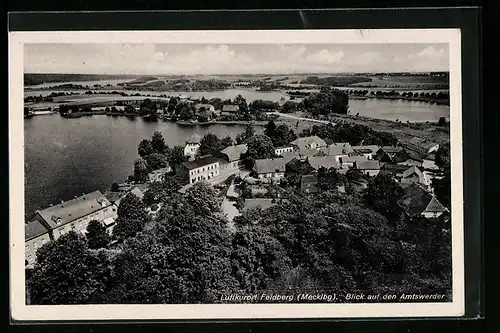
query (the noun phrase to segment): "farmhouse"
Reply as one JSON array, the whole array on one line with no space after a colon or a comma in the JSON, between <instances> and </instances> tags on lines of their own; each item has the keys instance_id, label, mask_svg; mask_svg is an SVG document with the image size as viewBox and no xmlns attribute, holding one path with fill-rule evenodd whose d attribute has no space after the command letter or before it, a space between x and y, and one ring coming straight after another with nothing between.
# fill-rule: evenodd
<instances>
[{"instance_id":1,"label":"farmhouse","mask_svg":"<svg viewBox=\"0 0 500 333\"><path fill-rule=\"evenodd\" d=\"M402 142L400 144L409 149L423 154L427 153L431 153L437 151L439 148L439 144L427 140L422 138L416 137L414 137L408 141Z\"/></svg>"},{"instance_id":2,"label":"farmhouse","mask_svg":"<svg viewBox=\"0 0 500 333\"><path fill-rule=\"evenodd\" d=\"M221 151L217 154L221 159L220 167L221 171L227 171L239 169L243 166L241 158L241 154L246 153L247 149L247 144L241 144L239 145L229 146Z\"/></svg>"},{"instance_id":3,"label":"farmhouse","mask_svg":"<svg viewBox=\"0 0 500 333\"><path fill-rule=\"evenodd\" d=\"M334 143L326 147L322 148L321 149L321 153L322 152L327 156L335 156L337 163L340 163L340 159L343 158L347 157L354 152L352 148L349 143Z\"/></svg>"},{"instance_id":4,"label":"farmhouse","mask_svg":"<svg viewBox=\"0 0 500 333\"><path fill-rule=\"evenodd\" d=\"M303 152L312 149L319 150L320 148L327 147L327 145L325 141L317 136L313 136L309 137L302 137L295 140L289 143L302 153Z\"/></svg>"},{"instance_id":5,"label":"farmhouse","mask_svg":"<svg viewBox=\"0 0 500 333\"><path fill-rule=\"evenodd\" d=\"M275 159L265 159L255 160L254 170L257 174L259 179L270 178L280 178L284 177L285 171L285 166L289 159L283 158L277 158Z\"/></svg>"},{"instance_id":6,"label":"farmhouse","mask_svg":"<svg viewBox=\"0 0 500 333\"><path fill-rule=\"evenodd\" d=\"M40 223L47 229L48 229L52 239L57 239L62 235L72 230L80 233L85 234L88 223L92 220L96 220L101 222L108 218L116 218L117 211L117 207L110 202L100 191L96 191L83 195L70 200L50 207L43 210L37 211L34 219Z\"/></svg>"},{"instance_id":7,"label":"farmhouse","mask_svg":"<svg viewBox=\"0 0 500 333\"><path fill-rule=\"evenodd\" d=\"M317 156L309 158L308 157L308 161L311 166L316 170L317 170L322 167L326 168L327 169L333 168L337 169L339 168L339 164L338 164L336 159L335 156Z\"/></svg>"},{"instance_id":8,"label":"farmhouse","mask_svg":"<svg viewBox=\"0 0 500 333\"><path fill-rule=\"evenodd\" d=\"M445 207L438 201L436 197L428 192L421 186L415 183L404 188L404 194L402 199L400 200L399 205L403 208L407 215L411 216L415 216L419 215L423 216L427 218L437 218L449 210Z\"/></svg>"},{"instance_id":9,"label":"farmhouse","mask_svg":"<svg viewBox=\"0 0 500 333\"><path fill-rule=\"evenodd\" d=\"M353 151L357 154L365 156L366 158L370 160L375 158L377 152L380 148L379 146L375 145L367 145L363 146L352 146Z\"/></svg>"},{"instance_id":10,"label":"farmhouse","mask_svg":"<svg viewBox=\"0 0 500 333\"><path fill-rule=\"evenodd\" d=\"M178 175L185 178L188 182L190 184L204 180L209 180L215 177L220 175L220 162L219 158L212 156L206 156L182 163L176 171Z\"/></svg>"},{"instance_id":11,"label":"farmhouse","mask_svg":"<svg viewBox=\"0 0 500 333\"><path fill-rule=\"evenodd\" d=\"M186 142L184 149L184 156L188 156L192 159L196 157L199 153L200 144L201 138L198 134L194 133Z\"/></svg>"},{"instance_id":12,"label":"farmhouse","mask_svg":"<svg viewBox=\"0 0 500 333\"><path fill-rule=\"evenodd\" d=\"M298 158L295 158L286 163L285 167L285 171L288 176L290 174L303 175L309 174L315 171L315 167L314 169L309 163L308 159L302 160Z\"/></svg>"},{"instance_id":13,"label":"farmhouse","mask_svg":"<svg viewBox=\"0 0 500 333\"><path fill-rule=\"evenodd\" d=\"M355 161L354 166L356 169L360 170L363 174L371 176L375 176L379 174L380 170L380 165L379 161L373 160L362 160L360 161Z\"/></svg>"},{"instance_id":14,"label":"farmhouse","mask_svg":"<svg viewBox=\"0 0 500 333\"><path fill-rule=\"evenodd\" d=\"M353 165L357 162L362 162L367 161L367 158L364 156L359 156L355 155L353 156L341 157L340 159L342 168L350 168L355 166Z\"/></svg>"},{"instance_id":15,"label":"farmhouse","mask_svg":"<svg viewBox=\"0 0 500 333\"><path fill-rule=\"evenodd\" d=\"M404 149L401 147L386 146L382 146L377 152L375 158L381 162L396 163L400 161L406 160L404 155Z\"/></svg>"},{"instance_id":16,"label":"farmhouse","mask_svg":"<svg viewBox=\"0 0 500 333\"><path fill-rule=\"evenodd\" d=\"M404 150L399 153L396 159L397 161L399 158L399 162L397 164L401 165L412 166L416 166L421 167L423 164L423 160L422 156L418 152L410 150Z\"/></svg>"},{"instance_id":17,"label":"farmhouse","mask_svg":"<svg viewBox=\"0 0 500 333\"><path fill-rule=\"evenodd\" d=\"M409 184L418 183L424 185L426 184L425 177L421 170L417 167L416 166L412 166L406 170L401 174L401 178L400 182L403 184Z\"/></svg>"}]
</instances>

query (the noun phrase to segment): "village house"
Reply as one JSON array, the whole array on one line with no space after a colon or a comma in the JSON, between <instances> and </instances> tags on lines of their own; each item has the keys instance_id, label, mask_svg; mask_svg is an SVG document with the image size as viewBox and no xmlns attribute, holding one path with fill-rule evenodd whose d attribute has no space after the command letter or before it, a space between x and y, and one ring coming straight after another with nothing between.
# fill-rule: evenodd
<instances>
[{"instance_id":1,"label":"village house","mask_svg":"<svg viewBox=\"0 0 500 333\"><path fill-rule=\"evenodd\" d=\"M379 161L373 160L367 160L369 159L365 160L355 161L354 166L356 169L360 170L363 174L371 176L377 176L380 172L380 165Z\"/></svg>"},{"instance_id":2,"label":"village house","mask_svg":"<svg viewBox=\"0 0 500 333\"><path fill-rule=\"evenodd\" d=\"M276 158L274 159L265 159L255 160L254 170L258 176L259 179L271 178L274 179L279 178L283 178L285 174L285 169L286 163L290 160L286 158Z\"/></svg>"},{"instance_id":3,"label":"village house","mask_svg":"<svg viewBox=\"0 0 500 333\"><path fill-rule=\"evenodd\" d=\"M199 153L201 138L198 134L194 133L186 142L184 149L184 155L189 157L190 159L194 159Z\"/></svg>"},{"instance_id":4,"label":"village house","mask_svg":"<svg viewBox=\"0 0 500 333\"><path fill-rule=\"evenodd\" d=\"M239 111L239 106L235 105L223 105L221 112L221 116L227 116L236 115Z\"/></svg>"},{"instance_id":5,"label":"village house","mask_svg":"<svg viewBox=\"0 0 500 333\"><path fill-rule=\"evenodd\" d=\"M436 165L435 160L435 154L433 153L429 153L431 154L428 154L423 158L422 167L425 170L435 171L439 170L439 167Z\"/></svg>"},{"instance_id":6,"label":"village house","mask_svg":"<svg viewBox=\"0 0 500 333\"><path fill-rule=\"evenodd\" d=\"M441 204L435 196L430 193L420 185L415 183L404 188L404 194L402 198L399 202L399 204L409 216L416 216L420 215L427 218L439 218L443 213L448 212L448 209Z\"/></svg>"},{"instance_id":7,"label":"village house","mask_svg":"<svg viewBox=\"0 0 500 333\"><path fill-rule=\"evenodd\" d=\"M405 153L403 148L401 147L387 146L382 146L377 152L375 157L378 161L388 163L392 163L396 164L398 162L406 160L405 157Z\"/></svg>"},{"instance_id":8,"label":"village house","mask_svg":"<svg viewBox=\"0 0 500 333\"><path fill-rule=\"evenodd\" d=\"M304 137L298 138L290 143L290 146L291 145L301 153L305 152L309 150L317 150L317 151L323 148L327 147L327 145L325 141L317 136L313 136L309 137Z\"/></svg>"},{"instance_id":9,"label":"village house","mask_svg":"<svg viewBox=\"0 0 500 333\"><path fill-rule=\"evenodd\" d=\"M221 158L220 168L221 172L232 171L239 169L243 167L243 161L240 155L246 153L247 149L247 145L245 144L230 146L222 150L218 153L215 154Z\"/></svg>"},{"instance_id":10,"label":"village house","mask_svg":"<svg viewBox=\"0 0 500 333\"><path fill-rule=\"evenodd\" d=\"M341 167L345 169L348 168L352 168L356 162L362 162L367 161L367 158L364 156L356 155L352 155L354 156L340 157Z\"/></svg>"},{"instance_id":11,"label":"village house","mask_svg":"<svg viewBox=\"0 0 500 333\"><path fill-rule=\"evenodd\" d=\"M439 144L417 137L413 137L413 138L407 141L401 142L401 145L410 150L412 150L418 152L422 154L431 153L437 151L439 148Z\"/></svg>"},{"instance_id":12,"label":"village house","mask_svg":"<svg viewBox=\"0 0 500 333\"><path fill-rule=\"evenodd\" d=\"M308 160L309 159L305 159L293 158L293 159L286 163L285 166L285 172L287 176L292 174L299 175L299 176L306 175L312 173L316 170L314 167L312 167Z\"/></svg>"},{"instance_id":13,"label":"village house","mask_svg":"<svg viewBox=\"0 0 500 333\"><path fill-rule=\"evenodd\" d=\"M215 111L215 109L213 105L209 104L203 104L199 103L201 104L195 104L195 108L196 112L206 111L210 114Z\"/></svg>"},{"instance_id":14,"label":"village house","mask_svg":"<svg viewBox=\"0 0 500 333\"><path fill-rule=\"evenodd\" d=\"M165 175L173 171L169 164L167 167L156 170L154 170L148 174L149 182L152 182L163 181L165 177Z\"/></svg>"},{"instance_id":15,"label":"village house","mask_svg":"<svg viewBox=\"0 0 500 333\"><path fill-rule=\"evenodd\" d=\"M400 165L412 166L416 166L421 167L423 164L423 159L421 155L418 152L410 150L405 150L401 152L398 155L397 159L399 158L400 161L396 163Z\"/></svg>"},{"instance_id":16,"label":"village house","mask_svg":"<svg viewBox=\"0 0 500 333\"><path fill-rule=\"evenodd\" d=\"M183 162L180 166L176 171L178 175L185 178L189 184L192 184L204 180L209 180L215 177L220 175L220 159L216 157L212 156L204 156L199 158L198 158L191 161Z\"/></svg>"},{"instance_id":17,"label":"village house","mask_svg":"<svg viewBox=\"0 0 500 333\"><path fill-rule=\"evenodd\" d=\"M40 222L43 226L49 230L51 239L56 240L62 235L72 230L79 233L85 234L88 223L92 220L96 220L101 222L108 218L115 219L117 214L117 207L110 202L100 191L95 191L75 198L36 212L34 220Z\"/></svg>"},{"instance_id":18,"label":"village house","mask_svg":"<svg viewBox=\"0 0 500 333\"><path fill-rule=\"evenodd\" d=\"M376 145L367 145L363 146L352 146L353 151L357 154L365 156L368 160L370 160L374 159L380 147Z\"/></svg>"},{"instance_id":19,"label":"village house","mask_svg":"<svg viewBox=\"0 0 500 333\"><path fill-rule=\"evenodd\" d=\"M402 172L400 180L401 184L410 184L417 183L422 185L426 185L426 180L424 175L422 171L417 167L413 166Z\"/></svg>"},{"instance_id":20,"label":"village house","mask_svg":"<svg viewBox=\"0 0 500 333\"><path fill-rule=\"evenodd\" d=\"M34 264L36 257L36 253L39 248L51 240L50 236L49 231L40 221L36 220L30 222L25 225L25 266L30 267Z\"/></svg>"},{"instance_id":21,"label":"village house","mask_svg":"<svg viewBox=\"0 0 500 333\"><path fill-rule=\"evenodd\" d=\"M317 170L322 167L328 169L333 168L337 169L339 168L339 164L338 164L336 159L335 156L315 156L307 159L308 163L316 170Z\"/></svg>"},{"instance_id":22,"label":"village house","mask_svg":"<svg viewBox=\"0 0 500 333\"><path fill-rule=\"evenodd\" d=\"M294 147L290 145L291 146L284 146L275 148L275 155L280 156L284 156L284 154L290 153L294 152Z\"/></svg>"},{"instance_id":23,"label":"village house","mask_svg":"<svg viewBox=\"0 0 500 333\"><path fill-rule=\"evenodd\" d=\"M340 159L346 157L350 156L354 151L349 143L334 143L330 145L321 149L320 151L324 153L324 155L329 156L335 156L337 163L340 163Z\"/></svg>"}]
</instances>

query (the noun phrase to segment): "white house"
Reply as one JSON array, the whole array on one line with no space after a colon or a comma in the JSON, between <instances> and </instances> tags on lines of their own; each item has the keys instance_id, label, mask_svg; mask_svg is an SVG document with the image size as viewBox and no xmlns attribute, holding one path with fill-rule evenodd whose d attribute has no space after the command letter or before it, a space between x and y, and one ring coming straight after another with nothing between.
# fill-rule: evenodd
<instances>
[{"instance_id":1,"label":"white house","mask_svg":"<svg viewBox=\"0 0 500 333\"><path fill-rule=\"evenodd\" d=\"M206 156L182 163L180 167L176 171L178 175L186 178L189 182L191 184L204 180L209 180L220 175L220 162L219 158L212 156Z\"/></svg>"},{"instance_id":2,"label":"white house","mask_svg":"<svg viewBox=\"0 0 500 333\"><path fill-rule=\"evenodd\" d=\"M201 138L198 134L194 133L186 142L184 149L184 156L188 156L192 159L196 157L199 153L200 144Z\"/></svg>"},{"instance_id":3,"label":"white house","mask_svg":"<svg viewBox=\"0 0 500 333\"><path fill-rule=\"evenodd\" d=\"M294 151L294 147L290 145L291 146L287 146L279 147L275 148L275 155L279 156L283 156L284 154L293 152Z\"/></svg>"},{"instance_id":4,"label":"white house","mask_svg":"<svg viewBox=\"0 0 500 333\"><path fill-rule=\"evenodd\" d=\"M313 136L309 137L304 137L298 138L290 143L290 146L291 145L301 152L303 151L307 151L312 149L319 150L322 148L327 147L327 145L325 141L317 136Z\"/></svg>"}]
</instances>

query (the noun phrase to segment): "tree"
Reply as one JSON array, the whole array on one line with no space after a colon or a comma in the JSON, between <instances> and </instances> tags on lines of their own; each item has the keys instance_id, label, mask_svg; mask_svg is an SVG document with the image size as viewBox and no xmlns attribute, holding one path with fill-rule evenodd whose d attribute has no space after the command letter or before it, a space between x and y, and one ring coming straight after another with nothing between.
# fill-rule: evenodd
<instances>
[{"instance_id":1,"label":"tree","mask_svg":"<svg viewBox=\"0 0 500 333\"><path fill-rule=\"evenodd\" d=\"M275 136L276 126L275 122L272 120L271 119L265 127L264 134L271 138L274 136Z\"/></svg>"},{"instance_id":2,"label":"tree","mask_svg":"<svg viewBox=\"0 0 500 333\"><path fill-rule=\"evenodd\" d=\"M152 148L152 143L150 140L146 139L145 139L141 141L138 146L138 154L143 158L153 153L154 151L153 146Z\"/></svg>"},{"instance_id":3,"label":"tree","mask_svg":"<svg viewBox=\"0 0 500 333\"><path fill-rule=\"evenodd\" d=\"M110 239L105 226L100 222L96 220L91 220L87 227L87 233L86 235L89 249L93 249L106 248L109 243Z\"/></svg>"},{"instance_id":4,"label":"tree","mask_svg":"<svg viewBox=\"0 0 500 333\"><path fill-rule=\"evenodd\" d=\"M221 144L220 140L216 135L211 133L206 133L200 141L200 153L202 156L205 155L211 155L216 152L220 151L220 144Z\"/></svg>"},{"instance_id":5,"label":"tree","mask_svg":"<svg viewBox=\"0 0 500 333\"><path fill-rule=\"evenodd\" d=\"M292 113L298 110L298 103L290 101L286 101L281 107L281 112L286 113Z\"/></svg>"},{"instance_id":6,"label":"tree","mask_svg":"<svg viewBox=\"0 0 500 333\"><path fill-rule=\"evenodd\" d=\"M116 225L112 232L114 236L119 239L124 239L135 236L139 232L143 230L144 226L148 219L144 203L137 196L132 193L128 193L122 200L118 208Z\"/></svg>"},{"instance_id":7,"label":"tree","mask_svg":"<svg viewBox=\"0 0 500 333\"><path fill-rule=\"evenodd\" d=\"M344 181L343 177L337 172L335 168L331 168L327 169L323 167L318 169L317 179L318 177L318 185L317 183L318 188L324 191L337 191L337 187L343 185Z\"/></svg>"},{"instance_id":8,"label":"tree","mask_svg":"<svg viewBox=\"0 0 500 333\"><path fill-rule=\"evenodd\" d=\"M184 148L180 146L176 146L171 150L169 161L172 168L174 168L179 165L188 160L188 157L184 155Z\"/></svg>"},{"instance_id":9,"label":"tree","mask_svg":"<svg viewBox=\"0 0 500 333\"><path fill-rule=\"evenodd\" d=\"M127 114L135 114L135 109L132 105L128 104L124 107L124 112Z\"/></svg>"},{"instance_id":10,"label":"tree","mask_svg":"<svg viewBox=\"0 0 500 333\"><path fill-rule=\"evenodd\" d=\"M168 162L168 156L164 154L156 153L152 153L152 154L145 156L146 164L147 162L148 171L156 170L167 167L169 165Z\"/></svg>"},{"instance_id":11,"label":"tree","mask_svg":"<svg viewBox=\"0 0 500 333\"><path fill-rule=\"evenodd\" d=\"M403 190L394 180L390 175L383 174L379 174L369 180L369 181L363 197L365 204L386 217L392 221L400 216L402 209L399 205L399 202L403 195Z\"/></svg>"},{"instance_id":12,"label":"tree","mask_svg":"<svg viewBox=\"0 0 500 333\"><path fill-rule=\"evenodd\" d=\"M446 122L447 124L445 117L440 117L438 121L438 126L446 126Z\"/></svg>"},{"instance_id":13,"label":"tree","mask_svg":"<svg viewBox=\"0 0 500 333\"><path fill-rule=\"evenodd\" d=\"M111 191L116 192L118 191L119 187L118 183L117 182L113 182L111 186Z\"/></svg>"},{"instance_id":14,"label":"tree","mask_svg":"<svg viewBox=\"0 0 500 333\"><path fill-rule=\"evenodd\" d=\"M231 137L229 136L227 136L221 140L220 145L220 150L222 150L233 145L233 141Z\"/></svg>"},{"instance_id":15,"label":"tree","mask_svg":"<svg viewBox=\"0 0 500 333\"><path fill-rule=\"evenodd\" d=\"M236 142L237 144L241 144L246 143L249 139L255 135L255 129L253 124L251 123L250 123L245 127L245 131L242 133L238 134L236 138Z\"/></svg>"},{"instance_id":16,"label":"tree","mask_svg":"<svg viewBox=\"0 0 500 333\"><path fill-rule=\"evenodd\" d=\"M155 152L160 153L165 153L168 148L166 144L165 143L163 136L160 131L155 131L153 134L151 142L151 146Z\"/></svg>"},{"instance_id":17,"label":"tree","mask_svg":"<svg viewBox=\"0 0 500 333\"><path fill-rule=\"evenodd\" d=\"M346 114L348 111L348 104L349 100L347 94L341 91L327 87L322 87L319 93L315 93L311 94L304 99L304 107L312 114L316 116L319 115L327 115L333 113L337 113Z\"/></svg>"},{"instance_id":18,"label":"tree","mask_svg":"<svg viewBox=\"0 0 500 333\"><path fill-rule=\"evenodd\" d=\"M282 125L277 126L273 133L270 137L273 143L274 147L280 147L288 145L291 142L298 138L297 137L292 129L290 128L285 124L280 124Z\"/></svg>"},{"instance_id":19,"label":"tree","mask_svg":"<svg viewBox=\"0 0 500 333\"><path fill-rule=\"evenodd\" d=\"M263 159L270 158L274 156L274 147L272 142L270 138L264 135L253 135L247 142L247 151L245 154L245 158L258 159Z\"/></svg>"},{"instance_id":20,"label":"tree","mask_svg":"<svg viewBox=\"0 0 500 333\"><path fill-rule=\"evenodd\" d=\"M148 176L149 170L147 162L143 159L141 158L137 160L136 160L134 164L134 179L139 182L144 182L148 180Z\"/></svg>"},{"instance_id":21,"label":"tree","mask_svg":"<svg viewBox=\"0 0 500 333\"><path fill-rule=\"evenodd\" d=\"M27 281L30 292L31 303L41 305L88 304L103 303L102 295L106 294L112 285L112 281L109 258L102 252L94 253L89 250L84 237L71 230L57 239L42 246L37 252L37 261L32 272L32 278Z\"/></svg>"}]
</instances>

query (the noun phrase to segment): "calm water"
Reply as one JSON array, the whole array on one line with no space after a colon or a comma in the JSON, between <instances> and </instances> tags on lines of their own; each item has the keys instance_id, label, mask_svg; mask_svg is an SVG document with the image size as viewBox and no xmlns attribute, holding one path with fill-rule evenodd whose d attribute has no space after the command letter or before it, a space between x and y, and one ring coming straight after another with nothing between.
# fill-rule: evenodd
<instances>
[{"instance_id":1,"label":"calm water","mask_svg":"<svg viewBox=\"0 0 500 333\"><path fill-rule=\"evenodd\" d=\"M66 200L94 190L105 190L115 181L122 181L133 172L133 163L138 158L137 146L142 139L151 137L152 133L157 130L161 131L168 146L183 145L188 137L194 132L202 136L209 131L221 137L229 135L234 138L245 129L241 126L215 125L208 127L180 127L173 123L155 122L146 122L139 118L133 120L123 117L96 116L73 119L62 118L58 115L33 117L24 121L25 149L25 209L28 216L34 213L36 209L44 208L51 204L58 203L61 199Z\"/></svg>"}]
</instances>

